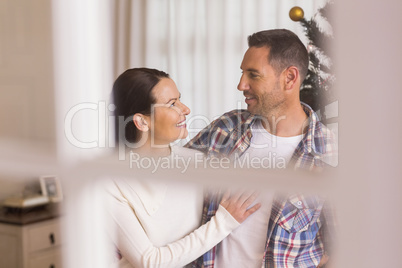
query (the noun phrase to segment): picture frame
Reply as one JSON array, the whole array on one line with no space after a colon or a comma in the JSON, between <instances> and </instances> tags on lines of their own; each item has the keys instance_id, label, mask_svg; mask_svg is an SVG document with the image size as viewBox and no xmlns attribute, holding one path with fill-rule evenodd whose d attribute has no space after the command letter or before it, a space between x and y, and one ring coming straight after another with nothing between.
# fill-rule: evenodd
<instances>
[{"instance_id":1,"label":"picture frame","mask_svg":"<svg viewBox=\"0 0 402 268\"><path fill-rule=\"evenodd\" d=\"M42 176L39 178L41 187L42 195L46 196L48 197L50 202L60 202L63 198L62 190L59 178L56 176L52 175L48 175L46 176Z\"/></svg>"}]
</instances>

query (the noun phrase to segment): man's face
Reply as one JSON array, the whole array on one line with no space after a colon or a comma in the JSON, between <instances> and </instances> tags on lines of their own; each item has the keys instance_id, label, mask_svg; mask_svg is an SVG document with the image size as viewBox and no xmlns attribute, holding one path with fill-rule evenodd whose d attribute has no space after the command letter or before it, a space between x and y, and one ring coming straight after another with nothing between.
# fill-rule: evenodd
<instances>
[{"instance_id":1,"label":"man's face","mask_svg":"<svg viewBox=\"0 0 402 268\"><path fill-rule=\"evenodd\" d=\"M265 47L250 47L245 54L241 65L242 75L238 86L238 90L243 91L243 94L246 98L245 102L248 104L248 111L254 114L265 116L269 115L280 107L284 103L285 99L284 91L281 88L280 75L277 75L274 69L268 62L269 48Z\"/></svg>"}]
</instances>

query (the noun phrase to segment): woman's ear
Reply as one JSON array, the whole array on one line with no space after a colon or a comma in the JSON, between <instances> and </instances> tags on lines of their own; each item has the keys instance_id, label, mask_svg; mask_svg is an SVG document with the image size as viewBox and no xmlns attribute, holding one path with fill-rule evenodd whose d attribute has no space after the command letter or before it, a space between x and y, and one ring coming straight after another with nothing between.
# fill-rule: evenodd
<instances>
[{"instance_id":1,"label":"woman's ear","mask_svg":"<svg viewBox=\"0 0 402 268\"><path fill-rule=\"evenodd\" d=\"M146 117L143 114L137 113L133 115L133 121L135 125L140 131L147 132L149 130L149 126L148 123L144 117Z\"/></svg>"},{"instance_id":2,"label":"woman's ear","mask_svg":"<svg viewBox=\"0 0 402 268\"><path fill-rule=\"evenodd\" d=\"M289 90L294 88L298 81L300 77L299 76L299 72L298 68L294 66L290 66L290 67L286 69L285 77L285 81L286 89Z\"/></svg>"}]
</instances>

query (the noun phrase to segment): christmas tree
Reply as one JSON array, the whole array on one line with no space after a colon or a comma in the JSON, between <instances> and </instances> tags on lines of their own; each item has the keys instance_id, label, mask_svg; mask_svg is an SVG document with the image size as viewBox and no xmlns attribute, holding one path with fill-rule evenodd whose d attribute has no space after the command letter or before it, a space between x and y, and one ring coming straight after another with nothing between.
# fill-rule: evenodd
<instances>
[{"instance_id":1,"label":"christmas tree","mask_svg":"<svg viewBox=\"0 0 402 268\"><path fill-rule=\"evenodd\" d=\"M325 123L326 116L325 111L325 107L336 100L335 94L332 88L335 81L335 76L332 74L333 64L332 60L333 52L331 48L331 41L333 41L334 36L333 29L330 23L332 14L331 10L333 3L329 1L324 7L319 9L315 15L309 20L302 18L298 20L304 28L307 37L309 41L307 47L309 54L309 69L306 77L301 86L300 97L301 100L311 106L313 110L318 112L321 116L321 120Z\"/></svg>"}]
</instances>

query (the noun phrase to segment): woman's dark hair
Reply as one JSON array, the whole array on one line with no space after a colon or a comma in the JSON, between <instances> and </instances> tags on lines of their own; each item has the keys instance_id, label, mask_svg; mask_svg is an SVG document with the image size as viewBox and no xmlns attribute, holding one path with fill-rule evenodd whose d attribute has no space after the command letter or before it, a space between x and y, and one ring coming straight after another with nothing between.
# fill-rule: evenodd
<instances>
[{"instance_id":1,"label":"woman's dark hair","mask_svg":"<svg viewBox=\"0 0 402 268\"><path fill-rule=\"evenodd\" d=\"M117 143L124 141L130 143L134 143L139 139L138 130L134 124L133 119L133 115L137 113L141 113L148 116L151 112L151 105L155 103L155 99L152 93L152 89L157 85L162 78L169 78L169 75L165 72L154 69L144 68L134 68L132 69L128 69L119 76L114 83L112 93L113 104L115 105L114 115L115 117L115 135Z\"/></svg>"}]
</instances>

